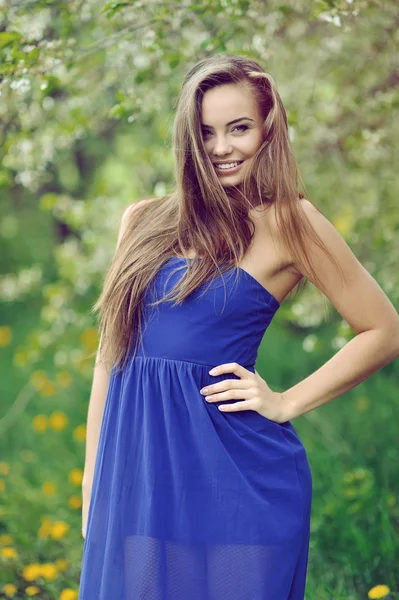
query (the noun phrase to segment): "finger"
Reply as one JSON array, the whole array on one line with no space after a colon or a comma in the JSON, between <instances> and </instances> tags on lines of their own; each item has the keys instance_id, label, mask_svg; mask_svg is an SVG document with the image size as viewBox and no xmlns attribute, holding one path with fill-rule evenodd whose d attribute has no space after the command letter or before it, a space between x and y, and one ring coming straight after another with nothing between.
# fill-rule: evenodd
<instances>
[{"instance_id":1,"label":"finger","mask_svg":"<svg viewBox=\"0 0 399 600\"><path fill-rule=\"evenodd\" d=\"M250 372L242 366L235 362L230 363L226 363L215 367L209 371L209 374L214 375L219 375L223 373L229 373L231 372L235 374L239 377L242 377Z\"/></svg>"},{"instance_id":2,"label":"finger","mask_svg":"<svg viewBox=\"0 0 399 600\"><path fill-rule=\"evenodd\" d=\"M218 406L218 409L223 412L236 412L246 410L254 410L252 403L247 401L242 401L244 402L239 402L232 404L225 404Z\"/></svg>"},{"instance_id":3,"label":"finger","mask_svg":"<svg viewBox=\"0 0 399 600\"><path fill-rule=\"evenodd\" d=\"M199 391L206 395L224 391L235 388L244 389L248 387L252 383L247 380L241 379L226 379L213 384L206 385Z\"/></svg>"},{"instance_id":4,"label":"finger","mask_svg":"<svg viewBox=\"0 0 399 600\"><path fill-rule=\"evenodd\" d=\"M245 389L230 389L226 391L214 394L206 395L204 399L208 402L216 402L235 399L239 399L239 400L243 399L246 401L250 400L254 398L254 390L250 388Z\"/></svg>"}]
</instances>

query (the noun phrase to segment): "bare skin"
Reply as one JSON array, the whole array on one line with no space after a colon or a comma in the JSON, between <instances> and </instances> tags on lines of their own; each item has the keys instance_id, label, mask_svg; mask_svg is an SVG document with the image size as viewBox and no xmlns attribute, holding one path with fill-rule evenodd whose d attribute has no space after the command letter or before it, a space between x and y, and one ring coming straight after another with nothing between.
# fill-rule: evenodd
<instances>
[{"instance_id":1,"label":"bare skin","mask_svg":"<svg viewBox=\"0 0 399 600\"><path fill-rule=\"evenodd\" d=\"M254 224L255 230L251 244L241 262L237 266L248 272L253 277L281 303L288 294L304 276L296 270L282 242L278 232L274 211L256 208L250 210L249 215ZM194 257L192 252L187 256Z\"/></svg>"}]
</instances>

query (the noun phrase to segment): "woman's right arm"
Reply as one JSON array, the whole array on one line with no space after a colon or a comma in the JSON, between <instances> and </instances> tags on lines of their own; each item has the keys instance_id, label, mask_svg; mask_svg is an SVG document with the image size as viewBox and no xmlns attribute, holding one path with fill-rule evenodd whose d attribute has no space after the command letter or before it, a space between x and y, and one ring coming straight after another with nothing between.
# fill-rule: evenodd
<instances>
[{"instance_id":1,"label":"woman's right arm","mask_svg":"<svg viewBox=\"0 0 399 600\"><path fill-rule=\"evenodd\" d=\"M86 530L89 510L96 458L103 416L110 380L110 373L100 359L101 343L101 338L96 357L87 417L85 462L82 486L82 534L84 539L86 536ZM127 223L126 217L137 205L149 200L143 200L129 206L125 211L122 217L116 249L118 248Z\"/></svg>"},{"instance_id":2,"label":"woman's right arm","mask_svg":"<svg viewBox=\"0 0 399 600\"><path fill-rule=\"evenodd\" d=\"M94 469L105 403L109 386L110 378L110 374L103 363L99 361L100 354L98 349L94 369L92 385L88 410L86 432L86 447L84 473L82 484L82 532L83 538L85 538L92 486L94 475ZM101 347L101 339L100 341L99 348Z\"/></svg>"}]
</instances>

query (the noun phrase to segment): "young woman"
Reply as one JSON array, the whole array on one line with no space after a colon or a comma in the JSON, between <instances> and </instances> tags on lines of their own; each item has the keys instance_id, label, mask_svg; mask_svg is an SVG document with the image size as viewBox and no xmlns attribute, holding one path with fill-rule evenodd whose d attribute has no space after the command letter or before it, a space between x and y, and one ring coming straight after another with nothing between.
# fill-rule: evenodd
<instances>
[{"instance_id":1,"label":"young woman","mask_svg":"<svg viewBox=\"0 0 399 600\"><path fill-rule=\"evenodd\" d=\"M345 393L399 355L399 318L389 299L352 253L333 225L298 190L299 172L290 146L286 114L273 79L256 62L239 56L219 55L199 61L184 78L177 109L173 137L176 180L175 191L166 197L141 201L124 212L116 251L95 310L100 310L101 335L89 407L83 495L83 534L85 538L79 599L84 600L303 600L308 560L312 479L305 450L290 420ZM310 280L333 304L357 335L320 369L282 394L272 390L254 368L261 339L288 292Z\"/></svg>"}]
</instances>

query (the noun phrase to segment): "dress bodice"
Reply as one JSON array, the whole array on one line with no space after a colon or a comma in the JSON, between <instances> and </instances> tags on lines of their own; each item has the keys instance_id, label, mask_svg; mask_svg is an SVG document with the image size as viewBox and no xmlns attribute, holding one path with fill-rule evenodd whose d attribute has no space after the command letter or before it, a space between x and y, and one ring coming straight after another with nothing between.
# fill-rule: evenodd
<instances>
[{"instance_id":1,"label":"dress bodice","mask_svg":"<svg viewBox=\"0 0 399 600\"><path fill-rule=\"evenodd\" d=\"M247 368L255 364L260 343L266 330L280 306L280 302L252 276L242 268L232 267L203 284L187 297L181 305L174 305L171 300L152 307L150 303L168 293L177 282L187 267L186 258L174 256L166 260L160 269L144 297L143 348L140 344L137 351L138 356L151 356L191 362L207 365L214 365L230 362L237 362Z\"/></svg>"}]
</instances>

